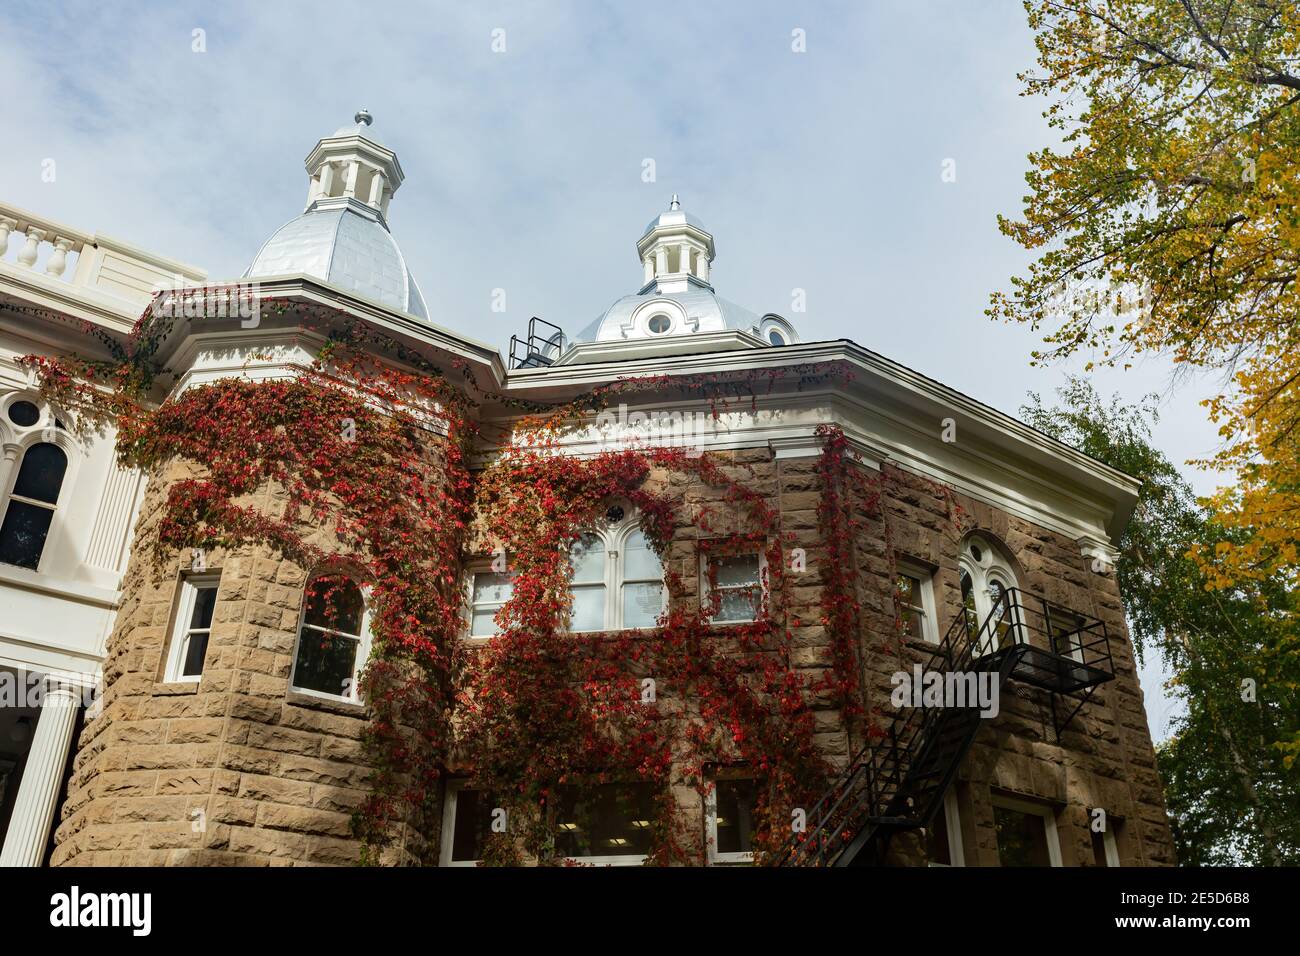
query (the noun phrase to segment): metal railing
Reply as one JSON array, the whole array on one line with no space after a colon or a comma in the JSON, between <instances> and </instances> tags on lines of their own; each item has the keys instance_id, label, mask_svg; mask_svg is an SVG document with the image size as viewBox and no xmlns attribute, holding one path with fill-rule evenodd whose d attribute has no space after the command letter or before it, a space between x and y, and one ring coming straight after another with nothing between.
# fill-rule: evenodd
<instances>
[{"instance_id":1,"label":"metal railing","mask_svg":"<svg viewBox=\"0 0 1300 956\"><path fill-rule=\"evenodd\" d=\"M892 721L888 729L870 739L851 762L847 771L805 816L805 832L792 834L772 862L777 865L825 866L861 851L869 842L902 829L927 826L942 803L943 796L978 731L980 720L974 701L961 708L912 707ZM977 628L964 608L952 622L943 639L931 651L926 669L963 673L996 672L999 688L1012 676L1048 690L1055 695L1089 691L1113 676L1113 663L1104 623L1011 587L1002 591L982 624ZM1087 701L1085 696L1064 723Z\"/></svg>"}]
</instances>

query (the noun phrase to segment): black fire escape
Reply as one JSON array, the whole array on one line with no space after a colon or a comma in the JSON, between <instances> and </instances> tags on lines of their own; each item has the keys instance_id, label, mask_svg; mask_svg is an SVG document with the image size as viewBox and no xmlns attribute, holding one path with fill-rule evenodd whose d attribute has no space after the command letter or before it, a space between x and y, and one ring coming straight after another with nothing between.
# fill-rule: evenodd
<instances>
[{"instance_id":1,"label":"black fire escape","mask_svg":"<svg viewBox=\"0 0 1300 956\"><path fill-rule=\"evenodd\" d=\"M868 865L882 862L894 833L929 826L980 728L983 717L977 700L968 699L962 707L908 707L881 736L869 741L850 764L846 772L806 815L806 831L792 835L773 862L785 866L833 866ZM1057 739L1099 686L1113 678L1113 665L1105 623L1013 589L1004 590L985 621L978 628L965 612L957 617L922 669L978 677L991 672L999 696L1010 679L1048 692Z\"/></svg>"}]
</instances>

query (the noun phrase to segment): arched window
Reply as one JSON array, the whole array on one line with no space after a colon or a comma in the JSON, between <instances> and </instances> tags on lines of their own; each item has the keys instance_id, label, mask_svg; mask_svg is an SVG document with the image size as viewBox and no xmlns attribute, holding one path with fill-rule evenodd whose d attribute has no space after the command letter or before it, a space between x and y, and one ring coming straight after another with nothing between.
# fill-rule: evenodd
<instances>
[{"instance_id":1,"label":"arched window","mask_svg":"<svg viewBox=\"0 0 1300 956\"><path fill-rule=\"evenodd\" d=\"M29 447L22 458L16 479L7 501L3 521L0 525L0 562L37 571L57 505L68 463L66 453L54 443L43 442Z\"/></svg>"},{"instance_id":2,"label":"arched window","mask_svg":"<svg viewBox=\"0 0 1300 956\"><path fill-rule=\"evenodd\" d=\"M290 685L293 690L352 701L358 701L357 679L369 655L368 617L361 588L347 577L317 577L307 587Z\"/></svg>"},{"instance_id":3,"label":"arched window","mask_svg":"<svg viewBox=\"0 0 1300 956\"><path fill-rule=\"evenodd\" d=\"M662 563L639 525L620 507L612 507L608 513L609 527L600 532L583 534L570 552L572 574L570 583L571 607L569 630L575 632L653 628L664 609L665 596Z\"/></svg>"},{"instance_id":4,"label":"arched window","mask_svg":"<svg viewBox=\"0 0 1300 956\"><path fill-rule=\"evenodd\" d=\"M1005 646L1011 641L1024 641L1021 629L1015 626L1014 608L1006 595L1007 590L1018 586L1009 562L985 539L976 535L966 539L959 561L962 600L969 633L980 638L982 653L991 653Z\"/></svg>"}]
</instances>

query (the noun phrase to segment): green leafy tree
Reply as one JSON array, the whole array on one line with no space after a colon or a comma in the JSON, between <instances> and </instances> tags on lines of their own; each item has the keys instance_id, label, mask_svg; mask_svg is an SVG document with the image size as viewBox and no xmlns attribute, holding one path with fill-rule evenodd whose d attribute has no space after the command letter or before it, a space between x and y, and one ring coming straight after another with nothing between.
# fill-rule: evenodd
<instances>
[{"instance_id":1,"label":"green leafy tree","mask_svg":"<svg viewBox=\"0 0 1300 956\"><path fill-rule=\"evenodd\" d=\"M1291 744L1300 732L1300 656L1286 649L1296 643L1296 598L1281 576L1252 576L1229 587L1208 588L1207 570L1190 554L1197 547L1214 550L1222 543L1237 544L1251 529L1223 526L1212 512L1200 505L1176 468L1151 443L1151 426L1156 419L1154 396L1138 408L1115 399L1105 403L1087 381L1072 378L1059 392L1059 404L1048 408L1036 394L1021 411L1029 424L1143 481L1139 502L1119 545L1117 576L1138 655L1158 654L1172 676L1167 687L1183 708L1173 721L1171 737L1157 748L1180 861L1187 865L1300 865L1300 767Z\"/></svg>"}]
</instances>

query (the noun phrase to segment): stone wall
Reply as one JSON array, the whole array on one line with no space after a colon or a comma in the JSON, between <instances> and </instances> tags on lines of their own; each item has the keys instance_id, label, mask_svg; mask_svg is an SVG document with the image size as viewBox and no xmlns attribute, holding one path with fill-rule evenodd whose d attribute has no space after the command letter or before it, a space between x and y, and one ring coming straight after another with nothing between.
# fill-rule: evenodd
<instances>
[{"instance_id":1,"label":"stone wall","mask_svg":"<svg viewBox=\"0 0 1300 956\"><path fill-rule=\"evenodd\" d=\"M223 572L206 667L198 685L160 683L181 562L158 567L149 548L165 488L181 474L175 470L151 480L126 581L124 601L108 650L103 712L85 726L57 838L54 865L353 864L360 848L350 836L349 816L364 795L363 708L291 694L288 684L305 581L304 570L257 549L208 556L208 565ZM1118 845L1125 865L1173 864L1173 850L1137 677L1113 574L1095 574L1076 543L960 495L961 525L929 484L886 466L886 520L864 510L858 515L867 531L856 547L855 568L862 610L860 636L866 681L887 708L893 672L922 657L894 637L888 540L897 552L933 569L940 633L961 608L957 563L962 533L973 528L1003 545L1016 564L1021 588L1104 620L1112 637L1116 673L1057 742L1043 693L1025 687L1003 696L1001 716L981 730L956 782L967 863L998 864L991 800L996 793L1041 802L1054 813L1066 866L1093 862L1086 814L1095 806L1124 821ZM780 510L782 531L807 552L807 572L787 577L784 601L788 614L804 623L793 629L795 663L812 678L826 666L830 639L820 623L826 556L816 517L821 494L816 457L777 459L765 448L725 453L732 473ZM682 519L664 560L698 597L697 509L721 505L720 494L683 475L657 475L652 479L680 499ZM818 700L817 739L830 761L843 766L862 744L862 728L848 727L830 700ZM676 795L687 832L704 841L704 808L696 790L682 787ZM924 864L921 840L907 836L893 844L894 863ZM269 491L264 506L278 506ZM409 859L398 850L389 861Z\"/></svg>"}]
</instances>

